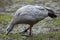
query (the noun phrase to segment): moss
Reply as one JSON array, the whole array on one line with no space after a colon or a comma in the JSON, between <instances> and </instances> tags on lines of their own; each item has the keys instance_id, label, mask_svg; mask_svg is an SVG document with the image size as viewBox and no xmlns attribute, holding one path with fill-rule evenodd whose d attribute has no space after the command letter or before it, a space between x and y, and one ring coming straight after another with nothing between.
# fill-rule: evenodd
<instances>
[{"instance_id":1,"label":"moss","mask_svg":"<svg viewBox=\"0 0 60 40\"><path fill-rule=\"evenodd\" d=\"M6 13L4 14L0 14L0 23L7 23L11 20L13 16L10 14Z\"/></svg>"}]
</instances>

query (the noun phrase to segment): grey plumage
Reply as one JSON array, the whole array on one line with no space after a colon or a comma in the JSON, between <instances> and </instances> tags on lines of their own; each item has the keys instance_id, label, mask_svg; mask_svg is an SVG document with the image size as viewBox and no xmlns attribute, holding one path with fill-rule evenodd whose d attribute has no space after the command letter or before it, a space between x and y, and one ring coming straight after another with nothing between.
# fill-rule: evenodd
<instances>
[{"instance_id":1,"label":"grey plumage","mask_svg":"<svg viewBox=\"0 0 60 40\"><path fill-rule=\"evenodd\" d=\"M26 32L27 30L30 29L30 35L31 35L31 29L33 25L40 21L40 20L42 20L47 17L50 16L51 18L54 18L57 17L54 13L54 11L48 8L45 7L42 7L42 6L33 6L33 5L28 5L20 8L15 12L15 15L8 26L7 28L7 35L9 32L12 31L13 27L15 24L29 24L31 26L28 28L24 32ZM53 15L52 15L53 14ZM52 16L52 17L51 16Z\"/></svg>"}]
</instances>

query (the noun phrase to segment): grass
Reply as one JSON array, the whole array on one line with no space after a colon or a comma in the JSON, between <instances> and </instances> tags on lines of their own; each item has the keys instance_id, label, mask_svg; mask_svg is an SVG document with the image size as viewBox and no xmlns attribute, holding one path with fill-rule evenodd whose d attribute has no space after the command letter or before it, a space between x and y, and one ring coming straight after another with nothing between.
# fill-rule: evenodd
<instances>
[{"instance_id":1,"label":"grass","mask_svg":"<svg viewBox=\"0 0 60 40\"><path fill-rule=\"evenodd\" d=\"M11 20L13 16L10 14L6 13L4 14L0 14L0 23L7 23Z\"/></svg>"},{"instance_id":2,"label":"grass","mask_svg":"<svg viewBox=\"0 0 60 40\"><path fill-rule=\"evenodd\" d=\"M54 19L53 22L55 25L60 25L60 18L56 18L58 19Z\"/></svg>"},{"instance_id":3,"label":"grass","mask_svg":"<svg viewBox=\"0 0 60 40\"><path fill-rule=\"evenodd\" d=\"M16 3L17 2L26 2L31 3L35 1L33 0L12 0Z\"/></svg>"},{"instance_id":4,"label":"grass","mask_svg":"<svg viewBox=\"0 0 60 40\"><path fill-rule=\"evenodd\" d=\"M39 34L34 34L34 35L30 37L27 37L24 39L29 40L45 40L49 39L52 40L50 39L55 40L60 40L60 32L48 32L50 33L42 34L43 33ZM4 38L2 39L6 38L8 38L19 39L17 38L23 39L23 35L22 37L21 34L17 34L19 33L15 34L11 34L7 35L3 34L0 34L0 38Z\"/></svg>"},{"instance_id":5,"label":"grass","mask_svg":"<svg viewBox=\"0 0 60 40\"><path fill-rule=\"evenodd\" d=\"M41 25L45 23L46 25L42 28L49 28L56 27L60 27L60 18L54 18L56 19L49 20L45 19L39 22L38 24L42 24Z\"/></svg>"},{"instance_id":6,"label":"grass","mask_svg":"<svg viewBox=\"0 0 60 40\"><path fill-rule=\"evenodd\" d=\"M25 0L25 2L31 3L35 1L33 0Z\"/></svg>"},{"instance_id":7,"label":"grass","mask_svg":"<svg viewBox=\"0 0 60 40\"><path fill-rule=\"evenodd\" d=\"M34 34L33 39L36 40L49 40L47 39L54 40L52 39L56 40L60 40L60 32L50 32L46 34L41 34L43 33L35 35Z\"/></svg>"},{"instance_id":8,"label":"grass","mask_svg":"<svg viewBox=\"0 0 60 40\"><path fill-rule=\"evenodd\" d=\"M22 34L18 34L14 33L16 34L11 34L7 35L3 33L4 34L0 34L0 38L15 38L15 39L23 37L20 35Z\"/></svg>"}]
</instances>

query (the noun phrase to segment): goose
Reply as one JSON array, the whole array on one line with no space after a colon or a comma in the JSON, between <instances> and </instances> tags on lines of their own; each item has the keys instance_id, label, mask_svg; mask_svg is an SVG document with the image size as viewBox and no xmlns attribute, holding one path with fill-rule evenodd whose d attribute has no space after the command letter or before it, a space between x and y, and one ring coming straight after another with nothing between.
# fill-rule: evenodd
<instances>
[{"instance_id":1,"label":"goose","mask_svg":"<svg viewBox=\"0 0 60 40\"><path fill-rule=\"evenodd\" d=\"M28 31L27 30L31 31L29 33L30 36L32 33L32 29L33 25L44 19L49 16L49 17L53 18L53 19L57 17L57 16L54 11L50 8L41 6L33 5L27 5L25 6L24 6L20 8L16 11L14 16L11 20L6 30L6 34L8 35L12 30L14 26L14 25L21 24L27 24L31 26L29 27L23 31L24 33Z\"/></svg>"}]
</instances>

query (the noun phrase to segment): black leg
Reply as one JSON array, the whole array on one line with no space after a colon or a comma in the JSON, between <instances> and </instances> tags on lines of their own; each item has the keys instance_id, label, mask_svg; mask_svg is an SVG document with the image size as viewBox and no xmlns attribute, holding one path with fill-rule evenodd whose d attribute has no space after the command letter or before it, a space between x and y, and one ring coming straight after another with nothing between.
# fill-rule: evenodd
<instances>
[{"instance_id":1,"label":"black leg","mask_svg":"<svg viewBox=\"0 0 60 40\"><path fill-rule=\"evenodd\" d=\"M30 27L29 27L23 31L23 33L27 32L27 29L28 31Z\"/></svg>"},{"instance_id":2,"label":"black leg","mask_svg":"<svg viewBox=\"0 0 60 40\"><path fill-rule=\"evenodd\" d=\"M29 34L31 37L32 33L32 27L34 26L30 25L30 32Z\"/></svg>"},{"instance_id":3,"label":"black leg","mask_svg":"<svg viewBox=\"0 0 60 40\"><path fill-rule=\"evenodd\" d=\"M33 25L30 25L30 27L29 27L22 32L23 33L27 32L29 30L30 32L29 32L29 36L31 36L32 35L32 27L33 27ZM23 35L23 36L28 36L28 35ZM29 29L30 29L30 30Z\"/></svg>"},{"instance_id":4,"label":"black leg","mask_svg":"<svg viewBox=\"0 0 60 40\"><path fill-rule=\"evenodd\" d=\"M23 35L21 36L25 36L28 37L28 35L24 35L24 33L28 31L30 28L29 26L27 29L26 29L22 32L20 34L22 33Z\"/></svg>"}]
</instances>

